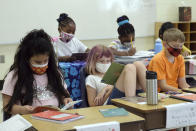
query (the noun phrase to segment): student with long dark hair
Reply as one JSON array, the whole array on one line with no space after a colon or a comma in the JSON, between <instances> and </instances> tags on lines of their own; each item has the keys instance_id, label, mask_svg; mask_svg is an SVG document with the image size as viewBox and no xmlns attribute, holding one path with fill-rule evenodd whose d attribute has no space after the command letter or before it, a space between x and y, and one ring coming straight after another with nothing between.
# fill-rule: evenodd
<instances>
[{"instance_id":1,"label":"student with long dark hair","mask_svg":"<svg viewBox=\"0 0 196 131\"><path fill-rule=\"evenodd\" d=\"M22 39L20 44L17 50L15 55L14 62L11 67L8 74L6 75L5 80L2 91L3 97L3 107L4 111L10 114L25 114L32 113L35 106L51 105L60 107L62 105L66 104L72 100L66 88L66 84L64 83L63 78L57 66L57 62L55 57L55 53L52 45L50 36L42 30L34 30L29 33Z\"/></svg>"}]
</instances>

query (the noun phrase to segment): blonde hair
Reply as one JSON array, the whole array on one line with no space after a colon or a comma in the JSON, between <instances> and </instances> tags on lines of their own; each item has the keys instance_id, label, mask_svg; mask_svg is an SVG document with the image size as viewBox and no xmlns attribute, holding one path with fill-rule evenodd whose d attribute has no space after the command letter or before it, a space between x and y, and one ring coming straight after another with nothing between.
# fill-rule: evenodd
<instances>
[{"instance_id":1,"label":"blonde hair","mask_svg":"<svg viewBox=\"0 0 196 131\"><path fill-rule=\"evenodd\" d=\"M179 29L175 28L171 28L171 29L166 30L163 35L163 41L170 42L175 41L175 42L179 41L180 42L184 42L185 41L185 37L183 33L183 31L182 33Z\"/></svg>"},{"instance_id":2,"label":"blonde hair","mask_svg":"<svg viewBox=\"0 0 196 131\"><path fill-rule=\"evenodd\" d=\"M113 55L109 48L103 45L97 45L93 47L90 51L87 58L86 68L86 72L90 75L95 75L95 74L99 72L96 70L96 64L97 60L103 57L103 56L108 57L112 58L111 59L111 63L113 60Z\"/></svg>"}]
</instances>

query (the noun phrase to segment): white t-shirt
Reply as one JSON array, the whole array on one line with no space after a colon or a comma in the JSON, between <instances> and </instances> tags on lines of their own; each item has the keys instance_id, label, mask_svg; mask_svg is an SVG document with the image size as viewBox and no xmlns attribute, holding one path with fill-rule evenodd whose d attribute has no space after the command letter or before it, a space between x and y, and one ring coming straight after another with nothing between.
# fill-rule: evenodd
<instances>
[{"instance_id":1,"label":"white t-shirt","mask_svg":"<svg viewBox=\"0 0 196 131\"><path fill-rule=\"evenodd\" d=\"M118 51L122 52L125 51L129 51L131 47L131 46L128 47L122 44L120 41L116 40L112 42L110 42L112 43L108 46L111 47L117 50ZM133 45L135 48L134 42Z\"/></svg>"},{"instance_id":2,"label":"white t-shirt","mask_svg":"<svg viewBox=\"0 0 196 131\"><path fill-rule=\"evenodd\" d=\"M95 75L88 75L86 79L86 85L87 85L95 89L97 94L104 88L108 85L106 84L101 82L102 79L103 78ZM104 104L105 106L107 103L108 99L107 99Z\"/></svg>"},{"instance_id":3,"label":"white t-shirt","mask_svg":"<svg viewBox=\"0 0 196 131\"><path fill-rule=\"evenodd\" d=\"M71 56L73 52L74 53L84 53L86 51L87 47L80 41L75 37L74 37L67 43L66 43L60 40L59 38L55 40L53 44L55 52L56 52L57 56Z\"/></svg>"}]
</instances>

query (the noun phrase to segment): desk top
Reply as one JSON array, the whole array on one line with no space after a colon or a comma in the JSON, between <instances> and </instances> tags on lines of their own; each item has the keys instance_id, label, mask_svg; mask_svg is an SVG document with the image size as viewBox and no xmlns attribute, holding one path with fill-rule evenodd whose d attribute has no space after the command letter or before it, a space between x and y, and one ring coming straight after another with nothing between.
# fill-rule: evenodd
<instances>
[{"instance_id":1,"label":"desk top","mask_svg":"<svg viewBox=\"0 0 196 131\"><path fill-rule=\"evenodd\" d=\"M196 87L193 88L183 89L184 92L196 93Z\"/></svg>"},{"instance_id":2,"label":"desk top","mask_svg":"<svg viewBox=\"0 0 196 131\"><path fill-rule=\"evenodd\" d=\"M83 119L81 119L64 124L58 124L56 123L39 120L38 120L31 118L31 114L27 115L23 115L23 117L31 123L37 130L42 131L42 130L53 131L73 130L74 130L74 126L78 126L82 125L93 124L97 123L113 121L117 121L121 124L134 123L143 122L144 120L143 118L138 116L131 113L130 112L128 116L109 117L104 117L99 111L99 109L115 108L115 106L111 105L107 105L105 106L101 106L86 108L77 109L67 110L64 112L71 113L78 113L85 116Z\"/></svg>"},{"instance_id":3,"label":"desk top","mask_svg":"<svg viewBox=\"0 0 196 131\"><path fill-rule=\"evenodd\" d=\"M116 104L116 105L124 107L125 106L129 107L134 108L143 112L148 113L153 112L155 110L159 111L164 110L165 110L167 109L163 106L174 104L185 103L185 101L175 99L169 98L167 98L161 101L159 101L157 105L151 105L143 104L139 104L131 102L121 99L112 99L112 103Z\"/></svg>"}]
</instances>

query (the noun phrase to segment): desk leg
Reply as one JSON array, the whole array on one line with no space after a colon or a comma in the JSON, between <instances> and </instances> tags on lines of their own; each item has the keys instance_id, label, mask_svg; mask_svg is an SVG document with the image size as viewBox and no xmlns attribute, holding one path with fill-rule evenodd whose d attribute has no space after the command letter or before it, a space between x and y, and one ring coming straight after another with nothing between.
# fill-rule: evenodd
<instances>
[{"instance_id":1,"label":"desk leg","mask_svg":"<svg viewBox=\"0 0 196 131\"><path fill-rule=\"evenodd\" d=\"M177 131L183 131L183 128L178 128Z\"/></svg>"},{"instance_id":2,"label":"desk leg","mask_svg":"<svg viewBox=\"0 0 196 131\"><path fill-rule=\"evenodd\" d=\"M185 131L189 131L189 127L185 127Z\"/></svg>"}]
</instances>

